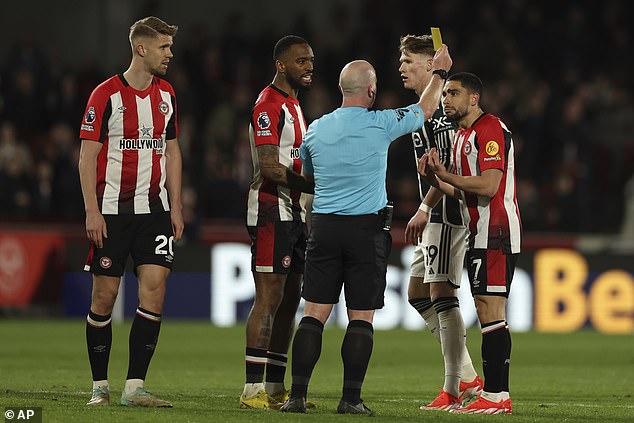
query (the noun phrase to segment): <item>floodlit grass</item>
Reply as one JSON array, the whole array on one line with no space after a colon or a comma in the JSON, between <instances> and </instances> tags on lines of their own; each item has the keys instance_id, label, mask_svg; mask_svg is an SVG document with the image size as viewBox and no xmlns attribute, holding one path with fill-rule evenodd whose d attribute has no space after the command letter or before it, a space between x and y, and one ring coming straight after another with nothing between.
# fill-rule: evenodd
<instances>
[{"instance_id":1,"label":"floodlit grass","mask_svg":"<svg viewBox=\"0 0 634 423\"><path fill-rule=\"evenodd\" d=\"M326 328L322 353L309 388L309 400L317 402L317 408L304 415L238 409L238 400L244 380L244 327L217 328L205 322L167 321L163 323L157 351L149 371L146 387L157 395L174 403L174 409L139 409L116 406L93 408L84 405L90 396L91 380L84 336L85 324L82 320L2 320L0 324L0 407L43 407L44 422L274 422L331 422L358 421L366 416L337 415L335 411L341 393L342 373L340 346L344 331L340 329ZM529 333L514 333L511 372L511 393L514 409L512 415L499 416L452 415L442 412L424 412L417 409L420 404L433 399L442 383L443 372L439 346L427 332L393 331L376 331L374 351L362 393L364 400L377 414L372 421L387 422L432 420L436 422L486 421L541 422L633 422L634 415L634 336L603 336L591 330L564 335ZM117 404L126 374L129 323L113 327L114 342L110 362L111 401ZM471 355L476 363L480 362L480 333L472 330L467 334ZM290 387L290 369L285 380Z\"/></svg>"}]
</instances>

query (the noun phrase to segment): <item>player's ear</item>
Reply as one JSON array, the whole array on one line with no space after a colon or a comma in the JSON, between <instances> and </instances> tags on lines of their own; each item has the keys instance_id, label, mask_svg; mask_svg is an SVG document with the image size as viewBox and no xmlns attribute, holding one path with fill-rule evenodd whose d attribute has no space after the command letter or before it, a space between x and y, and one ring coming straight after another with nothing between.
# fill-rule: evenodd
<instances>
[{"instance_id":1,"label":"player's ear","mask_svg":"<svg viewBox=\"0 0 634 423\"><path fill-rule=\"evenodd\" d=\"M135 49L136 49L137 54L141 57L144 57L146 53L146 50L143 44L137 44Z\"/></svg>"},{"instance_id":2,"label":"player's ear","mask_svg":"<svg viewBox=\"0 0 634 423\"><path fill-rule=\"evenodd\" d=\"M276 60L275 63L276 68L279 73L285 73L285 68L286 68L285 64L281 61L280 60Z\"/></svg>"}]
</instances>

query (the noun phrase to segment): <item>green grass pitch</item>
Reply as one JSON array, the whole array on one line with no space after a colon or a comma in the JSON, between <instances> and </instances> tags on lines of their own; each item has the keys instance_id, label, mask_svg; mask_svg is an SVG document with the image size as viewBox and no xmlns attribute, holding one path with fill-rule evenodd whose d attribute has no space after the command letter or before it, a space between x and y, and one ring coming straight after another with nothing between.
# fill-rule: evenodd
<instances>
[{"instance_id":1,"label":"green grass pitch","mask_svg":"<svg viewBox=\"0 0 634 423\"><path fill-rule=\"evenodd\" d=\"M0 320L0 409L7 407L42 407L44 422L280 422L332 422L357 421L367 416L337 415L335 411L341 392L342 372L340 345L344 331L329 327L325 331L321 358L314 372L309 391L309 399L318 405L305 415L285 414L275 411L240 410L237 403L244 380L244 325L233 328L217 328L206 322L168 321L163 323L157 351L149 371L146 387L161 397L173 401L174 409L138 409L116 406L91 408L84 405L90 396L91 380L84 337L84 320ZM634 422L634 336L604 336L593 331L582 331L571 334L514 333L511 372L511 393L514 408L513 415L495 416L455 415L442 412L422 412L417 406L433 399L442 383L442 362L438 345L426 331L376 331L374 350L362 393L364 400L376 413L375 422L433 421L438 422L487 421L540 422ZM130 323L114 325L109 376L112 402L117 403L127 370L127 340ZM467 334L470 352L480 373L480 333L471 329ZM290 370L285 379L290 386Z\"/></svg>"}]
</instances>

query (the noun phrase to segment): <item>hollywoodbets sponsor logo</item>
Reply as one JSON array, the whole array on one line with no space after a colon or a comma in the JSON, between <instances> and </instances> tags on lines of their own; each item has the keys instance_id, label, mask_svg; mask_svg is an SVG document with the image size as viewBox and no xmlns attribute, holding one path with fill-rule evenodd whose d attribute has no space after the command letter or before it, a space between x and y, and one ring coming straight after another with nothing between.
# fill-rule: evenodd
<instances>
[{"instance_id":1,"label":"hollywoodbets sponsor logo","mask_svg":"<svg viewBox=\"0 0 634 423\"><path fill-rule=\"evenodd\" d=\"M122 150L139 150L152 149L162 151L164 148L165 143L163 139L120 139L119 144L119 148Z\"/></svg>"}]
</instances>

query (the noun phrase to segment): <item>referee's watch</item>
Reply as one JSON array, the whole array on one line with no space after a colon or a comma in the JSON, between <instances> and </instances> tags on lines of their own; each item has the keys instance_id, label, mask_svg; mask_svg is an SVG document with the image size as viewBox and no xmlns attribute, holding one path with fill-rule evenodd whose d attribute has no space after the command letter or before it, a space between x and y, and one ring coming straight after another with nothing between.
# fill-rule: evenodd
<instances>
[{"instance_id":1,"label":"referee's watch","mask_svg":"<svg viewBox=\"0 0 634 423\"><path fill-rule=\"evenodd\" d=\"M447 80L448 76L448 72L447 70L437 69L432 72L432 74L436 74L440 76L442 80Z\"/></svg>"}]
</instances>

